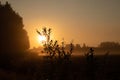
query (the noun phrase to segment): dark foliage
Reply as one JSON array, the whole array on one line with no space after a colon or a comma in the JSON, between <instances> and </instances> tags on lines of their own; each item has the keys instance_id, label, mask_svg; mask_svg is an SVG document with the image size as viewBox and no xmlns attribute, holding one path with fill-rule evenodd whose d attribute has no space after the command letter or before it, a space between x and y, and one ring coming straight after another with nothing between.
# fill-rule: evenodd
<instances>
[{"instance_id":1,"label":"dark foliage","mask_svg":"<svg viewBox=\"0 0 120 80\"><path fill-rule=\"evenodd\" d=\"M11 7L11 6L7 1L5 5L0 4L0 52L3 53L13 53L22 52L28 49L29 47L29 41L26 30L22 29L24 28L22 17L20 17L20 15L14 11Z\"/></svg>"},{"instance_id":2,"label":"dark foliage","mask_svg":"<svg viewBox=\"0 0 120 80\"><path fill-rule=\"evenodd\" d=\"M24 54L27 49L29 49L30 45L29 47L29 41L26 30L24 29L22 28L24 28L22 17L20 17L20 15L13 10L11 6L7 1L5 5L0 3L0 68L10 69L14 63L15 62L19 60L20 59L22 59Z\"/></svg>"},{"instance_id":3,"label":"dark foliage","mask_svg":"<svg viewBox=\"0 0 120 80\"><path fill-rule=\"evenodd\" d=\"M120 48L120 44L117 42L101 42L99 46L101 48Z\"/></svg>"},{"instance_id":4,"label":"dark foliage","mask_svg":"<svg viewBox=\"0 0 120 80\"><path fill-rule=\"evenodd\" d=\"M58 43L57 39L56 41L51 40L51 29L49 28L48 30L45 26L45 28L43 28L41 32L37 30L37 33L42 36L45 36L47 39L48 40L43 42L44 51L42 51L48 54L48 57L53 58L55 57L60 60L60 59L69 60L69 58L70 58L73 51L73 45L74 44L70 43L70 46L67 52L65 49L65 45L63 40L61 44L62 45L58 44Z\"/></svg>"}]
</instances>

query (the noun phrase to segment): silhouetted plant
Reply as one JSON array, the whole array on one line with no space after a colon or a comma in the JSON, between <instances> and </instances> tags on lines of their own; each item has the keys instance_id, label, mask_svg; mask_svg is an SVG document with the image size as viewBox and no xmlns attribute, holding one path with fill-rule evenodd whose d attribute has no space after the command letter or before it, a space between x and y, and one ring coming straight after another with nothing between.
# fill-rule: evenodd
<instances>
[{"instance_id":1,"label":"silhouetted plant","mask_svg":"<svg viewBox=\"0 0 120 80\"><path fill-rule=\"evenodd\" d=\"M94 59L94 51L91 47L89 50L85 55L88 63L92 63Z\"/></svg>"},{"instance_id":2,"label":"silhouetted plant","mask_svg":"<svg viewBox=\"0 0 120 80\"><path fill-rule=\"evenodd\" d=\"M94 80L95 78L96 64L96 62L94 54L94 51L91 47L89 50L85 55L87 63L87 75L89 79L90 80Z\"/></svg>"},{"instance_id":3,"label":"silhouetted plant","mask_svg":"<svg viewBox=\"0 0 120 80\"><path fill-rule=\"evenodd\" d=\"M69 51L66 51L65 49L65 45L63 40L61 44L62 45L58 44L58 42L56 39L55 41L51 40L51 29L49 28L48 30L45 26L44 29L43 27L41 32L37 30L37 33L41 36L45 36L47 40L42 42L44 49L43 53L44 52L47 53L51 59L52 58L57 57L59 59L69 59L70 58L73 51L73 44L71 41L70 46L70 47Z\"/></svg>"},{"instance_id":4,"label":"silhouetted plant","mask_svg":"<svg viewBox=\"0 0 120 80\"><path fill-rule=\"evenodd\" d=\"M61 78L65 78L65 76L69 73L67 73L69 70L68 71L69 67L69 63L71 62L70 59L71 55L73 51L73 44L71 41L69 50L66 50L65 48L65 44L64 39L61 43L61 45L60 43L59 45L57 40L53 41L55 40L51 40L51 29L49 28L50 29L44 28L42 28L42 31L38 31L37 29L37 33L41 36L45 36L47 40L46 40L42 42L43 46L43 48L44 48L42 52L46 53L48 55L47 59L50 59L46 61L48 61L49 69L45 68L46 71L47 69L46 74L47 79L54 80L55 77L59 78L58 80L64 80L62 79Z\"/></svg>"}]
</instances>

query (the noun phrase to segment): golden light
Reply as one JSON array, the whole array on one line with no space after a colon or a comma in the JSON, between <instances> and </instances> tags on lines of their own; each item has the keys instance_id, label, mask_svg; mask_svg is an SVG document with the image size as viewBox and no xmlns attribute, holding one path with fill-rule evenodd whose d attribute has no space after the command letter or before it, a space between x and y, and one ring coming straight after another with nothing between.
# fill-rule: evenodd
<instances>
[{"instance_id":1,"label":"golden light","mask_svg":"<svg viewBox=\"0 0 120 80\"><path fill-rule=\"evenodd\" d=\"M47 41L47 38L45 36L41 35L39 35L38 38L39 44L40 42L42 46L42 42L43 43Z\"/></svg>"}]
</instances>

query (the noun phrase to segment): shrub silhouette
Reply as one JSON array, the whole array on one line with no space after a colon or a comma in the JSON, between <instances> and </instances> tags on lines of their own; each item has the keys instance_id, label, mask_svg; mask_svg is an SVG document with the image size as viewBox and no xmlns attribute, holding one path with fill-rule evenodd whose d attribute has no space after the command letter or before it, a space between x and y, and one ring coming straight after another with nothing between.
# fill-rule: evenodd
<instances>
[{"instance_id":1,"label":"shrub silhouette","mask_svg":"<svg viewBox=\"0 0 120 80\"><path fill-rule=\"evenodd\" d=\"M45 26L44 29L43 27L41 32L37 30L37 33L42 36L45 36L47 39L48 40L43 42L44 51L42 51L48 54L50 58L58 57L58 59L62 59L60 58L64 59L62 58L66 59L69 59L73 51L73 45L74 44L70 43L70 47L69 51L65 51L65 47L64 40L61 45L57 43L59 42L57 40L55 41L51 40L51 29L49 28L48 30Z\"/></svg>"},{"instance_id":2,"label":"shrub silhouette","mask_svg":"<svg viewBox=\"0 0 120 80\"><path fill-rule=\"evenodd\" d=\"M70 47L68 51L65 49L65 44L63 40L61 44L60 43L59 45L57 40L55 41L51 40L51 31L50 27L48 30L45 26L43 29L42 27L42 31L38 31L37 29L37 33L41 36L45 36L47 40L45 41L43 41L43 46L44 50L42 52L46 53L48 55L47 58L47 62L43 62L49 65L45 67L44 66L46 74L46 78L52 80L56 80L55 78L59 78L57 80L62 80L67 78L64 77L68 77L66 76L70 73L67 73L71 70L69 69L70 67L69 65L71 61L70 60L71 55L73 51L73 45L74 44L70 43Z\"/></svg>"}]
</instances>

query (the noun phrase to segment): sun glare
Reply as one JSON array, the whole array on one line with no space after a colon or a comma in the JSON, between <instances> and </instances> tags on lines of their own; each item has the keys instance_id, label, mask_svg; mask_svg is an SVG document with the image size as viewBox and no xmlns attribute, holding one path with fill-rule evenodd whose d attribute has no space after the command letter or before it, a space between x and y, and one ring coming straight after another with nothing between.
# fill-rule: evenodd
<instances>
[{"instance_id":1,"label":"sun glare","mask_svg":"<svg viewBox=\"0 0 120 80\"><path fill-rule=\"evenodd\" d=\"M46 37L44 36L40 36L39 34L38 39L38 40L41 44L46 41L47 41Z\"/></svg>"}]
</instances>

